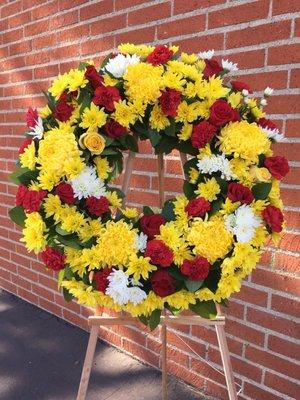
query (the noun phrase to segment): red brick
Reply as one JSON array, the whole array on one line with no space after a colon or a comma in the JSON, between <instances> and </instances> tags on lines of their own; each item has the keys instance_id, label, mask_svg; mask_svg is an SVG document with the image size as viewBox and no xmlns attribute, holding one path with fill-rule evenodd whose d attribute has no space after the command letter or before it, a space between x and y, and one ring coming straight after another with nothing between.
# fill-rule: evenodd
<instances>
[{"instance_id":1,"label":"red brick","mask_svg":"<svg viewBox=\"0 0 300 400\"><path fill-rule=\"evenodd\" d=\"M177 20L172 22L168 22L158 26L157 31L158 39L164 39L176 36L184 35L203 31L205 28L205 15L199 15L179 20Z\"/></svg>"},{"instance_id":2,"label":"red brick","mask_svg":"<svg viewBox=\"0 0 300 400\"><path fill-rule=\"evenodd\" d=\"M273 0L272 13L274 15L276 15L286 13L294 13L298 11L300 11L300 7L299 2L298 0L284 0L286 1L278 0Z\"/></svg>"},{"instance_id":3,"label":"red brick","mask_svg":"<svg viewBox=\"0 0 300 400\"><path fill-rule=\"evenodd\" d=\"M17 13L21 11L22 9L22 1L17 1L10 4L4 5L1 8L1 18L4 18Z\"/></svg>"},{"instance_id":4,"label":"red brick","mask_svg":"<svg viewBox=\"0 0 300 400\"><path fill-rule=\"evenodd\" d=\"M299 352L299 345L277 336L269 335L268 342L268 348L272 351L279 354L283 355L292 359L297 358L298 358Z\"/></svg>"},{"instance_id":5,"label":"red brick","mask_svg":"<svg viewBox=\"0 0 300 400\"><path fill-rule=\"evenodd\" d=\"M243 284L241 291L233 296L233 297L246 302L249 303L261 306L266 306L267 304L268 294L265 292L252 287L244 286Z\"/></svg>"},{"instance_id":6,"label":"red brick","mask_svg":"<svg viewBox=\"0 0 300 400\"><path fill-rule=\"evenodd\" d=\"M116 346L121 347L122 343L122 338L118 335L108 330L101 328L99 330L99 337L101 337L101 339L107 342Z\"/></svg>"},{"instance_id":7,"label":"red brick","mask_svg":"<svg viewBox=\"0 0 300 400\"><path fill-rule=\"evenodd\" d=\"M299 183L299 177L300 171L298 167L290 167L290 170L288 174L283 178L282 182L288 184L295 184L295 185Z\"/></svg>"},{"instance_id":8,"label":"red brick","mask_svg":"<svg viewBox=\"0 0 300 400\"><path fill-rule=\"evenodd\" d=\"M165 191L168 191L178 193L182 193L183 179L177 178L168 178L170 177L166 178L165 179L164 183ZM152 181L151 189L156 190L158 190L158 178L153 176Z\"/></svg>"},{"instance_id":9,"label":"red brick","mask_svg":"<svg viewBox=\"0 0 300 400\"><path fill-rule=\"evenodd\" d=\"M290 88L299 88L300 76L300 69L294 69L291 71L290 84Z\"/></svg>"},{"instance_id":10,"label":"red brick","mask_svg":"<svg viewBox=\"0 0 300 400\"><path fill-rule=\"evenodd\" d=\"M141 13L141 10L136 10L128 13L128 24L129 26L142 24L145 23L156 20L165 18L170 16L171 14L171 6L169 2L165 3L160 3L149 7L143 8Z\"/></svg>"},{"instance_id":11,"label":"red brick","mask_svg":"<svg viewBox=\"0 0 300 400\"><path fill-rule=\"evenodd\" d=\"M20 53L25 53L30 51L31 49L31 42L29 41L22 41L22 42L10 45L9 50L10 48L10 55L16 55Z\"/></svg>"},{"instance_id":12,"label":"red brick","mask_svg":"<svg viewBox=\"0 0 300 400\"><path fill-rule=\"evenodd\" d=\"M58 33L58 39L60 43L69 41L73 41L84 38L85 37L89 35L89 29L90 31L89 25L79 25L81 26L77 26L66 29Z\"/></svg>"},{"instance_id":13,"label":"red brick","mask_svg":"<svg viewBox=\"0 0 300 400\"><path fill-rule=\"evenodd\" d=\"M222 307L222 310L224 314L228 316L232 316L236 318L243 319L244 313L244 305L236 302L233 298L229 303L229 307Z\"/></svg>"},{"instance_id":14,"label":"red brick","mask_svg":"<svg viewBox=\"0 0 300 400\"><path fill-rule=\"evenodd\" d=\"M300 295L300 287L295 286L295 278L270 271L260 269L256 268L252 273L251 280L254 283L277 290L284 292L290 293L291 294Z\"/></svg>"},{"instance_id":15,"label":"red brick","mask_svg":"<svg viewBox=\"0 0 300 400\"><path fill-rule=\"evenodd\" d=\"M300 43L296 44L294 44L278 46L269 48L267 64L269 65L288 64L299 63L300 61Z\"/></svg>"},{"instance_id":16,"label":"red brick","mask_svg":"<svg viewBox=\"0 0 300 400\"><path fill-rule=\"evenodd\" d=\"M146 362L151 365L158 366L159 360L159 356L153 353L149 350L139 345L124 338L123 337L122 344L122 348L126 351L133 354L138 358Z\"/></svg>"},{"instance_id":17,"label":"red brick","mask_svg":"<svg viewBox=\"0 0 300 400\"><path fill-rule=\"evenodd\" d=\"M285 206L289 206L296 207L299 205L300 196L300 192L296 189L292 189L282 188L281 191L281 196Z\"/></svg>"},{"instance_id":18,"label":"red brick","mask_svg":"<svg viewBox=\"0 0 300 400\"><path fill-rule=\"evenodd\" d=\"M24 31L24 35L27 36L31 36L38 35L47 31L48 31L50 24L49 26L49 21L47 18L46 20L38 21L29 25L25 26Z\"/></svg>"},{"instance_id":19,"label":"red brick","mask_svg":"<svg viewBox=\"0 0 300 400\"><path fill-rule=\"evenodd\" d=\"M182 338L182 340L170 330L168 330L167 334L167 338L168 344L170 344L178 349L191 354L195 357L195 356L194 352L190 349L192 349L198 354L202 357L205 357L206 347L205 345L194 340L192 340L186 337L178 335Z\"/></svg>"},{"instance_id":20,"label":"red brick","mask_svg":"<svg viewBox=\"0 0 300 400\"><path fill-rule=\"evenodd\" d=\"M119 325L121 326L116 326L114 329L115 333L121 336L121 337L125 337L141 346L146 347L146 336L140 331L136 330L131 327L127 326L123 326Z\"/></svg>"},{"instance_id":21,"label":"red brick","mask_svg":"<svg viewBox=\"0 0 300 400\"><path fill-rule=\"evenodd\" d=\"M44 298L52 302L54 302L54 294L50 291L49 290L37 285L33 284L32 285L32 292L36 294L40 297Z\"/></svg>"},{"instance_id":22,"label":"red brick","mask_svg":"<svg viewBox=\"0 0 300 400\"><path fill-rule=\"evenodd\" d=\"M50 21L50 26L54 29L67 26L78 22L79 20L78 16L78 12L76 9L75 11L71 11L60 15L54 15Z\"/></svg>"},{"instance_id":23,"label":"red brick","mask_svg":"<svg viewBox=\"0 0 300 400\"><path fill-rule=\"evenodd\" d=\"M38 20L45 17L52 15L58 12L58 3L60 3L56 0L55 1L49 2L38 7L33 8L32 13L32 19L34 20Z\"/></svg>"},{"instance_id":24,"label":"red brick","mask_svg":"<svg viewBox=\"0 0 300 400\"><path fill-rule=\"evenodd\" d=\"M230 54L229 59L233 62L238 63L238 67L241 69L256 68L263 67L264 65L265 56L265 52L264 48L259 50L243 51L238 53L234 53Z\"/></svg>"},{"instance_id":25,"label":"red brick","mask_svg":"<svg viewBox=\"0 0 300 400\"><path fill-rule=\"evenodd\" d=\"M240 80L247 82L254 91L260 91L264 90L267 86L271 85L275 89L282 89L287 87L287 71L273 71L275 72L270 72L250 74L244 75L240 77ZM272 102L272 97L269 101Z\"/></svg>"},{"instance_id":26,"label":"red brick","mask_svg":"<svg viewBox=\"0 0 300 400\"><path fill-rule=\"evenodd\" d=\"M215 396L218 396L218 399L227 400L228 398L228 392L227 388L209 380L207 380L205 386L205 392L206 392Z\"/></svg>"},{"instance_id":27,"label":"red brick","mask_svg":"<svg viewBox=\"0 0 300 400\"><path fill-rule=\"evenodd\" d=\"M179 45L181 50L186 52L197 53L201 51L204 51L208 49L212 49L218 50L223 48L224 33L219 33L217 34L207 35L199 37L192 41L190 39L178 40L177 40L176 44Z\"/></svg>"},{"instance_id":28,"label":"red brick","mask_svg":"<svg viewBox=\"0 0 300 400\"><path fill-rule=\"evenodd\" d=\"M109 32L112 32L116 30L124 28L126 25L126 16L124 13L123 15L111 16L113 17L103 19L103 20L96 21L91 24L91 35L97 35Z\"/></svg>"},{"instance_id":29,"label":"red brick","mask_svg":"<svg viewBox=\"0 0 300 400\"><path fill-rule=\"evenodd\" d=\"M18 296L24 299L29 302L34 304L38 304L39 297L36 295L28 291L23 289L20 286L19 288L18 286L17 291Z\"/></svg>"},{"instance_id":30,"label":"red brick","mask_svg":"<svg viewBox=\"0 0 300 400\"><path fill-rule=\"evenodd\" d=\"M63 309L63 316L66 320L75 325L83 327L85 329L87 329L87 320L65 309Z\"/></svg>"},{"instance_id":31,"label":"red brick","mask_svg":"<svg viewBox=\"0 0 300 400\"><path fill-rule=\"evenodd\" d=\"M288 137L299 137L300 135L300 119L290 119L292 120L288 120L286 124L286 129L285 136Z\"/></svg>"},{"instance_id":32,"label":"red brick","mask_svg":"<svg viewBox=\"0 0 300 400\"><path fill-rule=\"evenodd\" d=\"M300 108L299 95L286 95L278 96L280 95L276 96L272 96L271 100L270 100L268 105L266 108L266 112L269 114L289 114L298 113L300 112Z\"/></svg>"},{"instance_id":33,"label":"red brick","mask_svg":"<svg viewBox=\"0 0 300 400\"><path fill-rule=\"evenodd\" d=\"M291 29L291 21L281 21L268 24L256 26L257 27L250 27L232 32L229 31L226 44L228 48L245 47L245 46L254 45L262 43L266 43L274 41L281 40L289 37Z\"/></svg>"},{"instance_id":34,"label":"red brick","mask_svg":"<svg viewBox=\"0 0 300 400\"><path fill-rule=\"evenodd\" d=\"M300 261L299 257L290 255L287 255L283 253L276 253L275 256L275 261L274 268L280 271L283 271L295 273L299 273L300 271ZM299 246L299 243L295 245Z\"/></svg>"},{"instance_id":35,"label":"red brick","mask_svg":"<svg viewBox=\"0 0 300 400\"><path fill-rule=\"evenodd\" d=\"M276 374L271 373L267 371L266 372L266 373L264 381L265 385L278 391L294 398L298 398L297 397L300 392L300 385L295 383L296 384L290 384L292 383L288 380L281 377Z\"/></svg>"},{"instance_id":36,"label":"red brick","mask_svg":"<svg viewBox=\"0 0 300 400\"><path fill-rule=\"evenodd\" d=\"M115 5L115 9L118 10L124 9L142 4L145 5L152 0L118 0Z\"/></svg>"},{"instance_id":37,"label":"red brick","mask_svg":"<svg viewBox=\"0 0 300 400\"><path fill-rule=\"evenodd\" d=\"M226 323L226 333L230 334L248 342L254 343L255 344L259 346L262 346L264 341L264 333L259 330L259 328L257 329L250 327L245 324L235 321L231 320L227 320Z\"/></svg>"},{"instance_id":38,"label":"red brick","mask_svg":"<svg viewBox=\"0 0 300 400\"><path fill-rule=\"evenodd\" d=\"M300 35L300 18L296 18L298 19L295 19L295 37L299 37Z\"/></svg>"},{"instance_id":39,"label":"red brick","mask_svg":"<svg viewBox=\"0 0 300 400\"><path fill-rule=\"evenodd\" d=\"M61 307L58 306L42 298L39 298L39 306L47 311L60 317L62 317L62 311Z\"/></svg>"},{"instance_id":40,"label":"red brick","mask_svg":"<svg viewBox=\"0 0 300 400\"><path fill-rule=\"evenodd\" d=\"M204 388L205 380L204 378L200 376L196 373L178 364L171 361L169 361L168 363L167 361L167 366L168 372L177 377L196 387L200 388Z\"/></svg>"},{"instance_id":41,"label":"red brick","mask_svg":"<svg viewBox=\"0 0 300 400\"><path fill-rule=\"evenodd\" d=\"M113 11L113 1L111 0L104 0L102 1L98 1L98 2L87 6L80 9L79 14L80 12L80 19L81 21L99 16L106 14L107 14Z\"/></svg>"},{"instance_id":42,"label":"red brick","mask_svg":"<svg viewBox=\"0 0 300 400\"><path fill-rule=\"evenodd\" d=\"M78 7L80 5L86 3L86 0L72 0L72 2L68 2L62 1L59 2L59 10L64 10Z\"/></svg>"},{"instance_id":43,"label":"red brick","mask_svg":"<svg viewBox=\"0 0 300 400\"><path fill-rule=\"evenodd\" d=\"M268 391L261 388L256 385L250 384L252 383L245 382L244 390L243 393L248 396L252 399L271 400L282 400L282 397L277 396L272 393Z\"/></svg>"},{"instance_id":44,"label":"red brick","mask_svg":"<svg viewBox=\"0 0 300 400\"><path fill-rule=\"evenodd\" d=\"M93 53L105 51L113 48L113 39L112 37L108 37L106 38L96 39L88 41L85 41L85 42L81 44L82 54L85 55L91 54ZM75 45L75 47L71 47L78 52Z\"/></svg>"},{"instance_id":45,"label":"red brick","mask_svg":"<svg viewBox=\"0 0 300 400\"><path fill-rule=\"evenodd\" d=\"M223 3L225 3L225 0L191 0L187 1L179 0L175 0L174 3L174 13L177 14L189 12L204 8L209 7Z\"/></svg>"},{"instance_id":46,"label":"red brick","mask_svg":"<svg viewBox=\"0 0 300 400\"><path fill-rule=\"evenodd\" d=\"M299 301L295 300L289 298L274 294L272 294L272 302L271 306L273 310L283 313L283 314L292 315L296 317L300 317L300 312Z\"/></svg>"}]
</instances>

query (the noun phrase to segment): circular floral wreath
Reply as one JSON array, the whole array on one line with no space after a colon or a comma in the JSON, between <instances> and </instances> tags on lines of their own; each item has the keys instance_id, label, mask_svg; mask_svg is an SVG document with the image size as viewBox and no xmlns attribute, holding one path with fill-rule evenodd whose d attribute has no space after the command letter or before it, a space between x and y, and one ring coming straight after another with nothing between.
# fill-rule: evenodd
<instances>
[{"instance_id":1,"label":"circular floral wreath","mask_svg":"<svg viewBox=\"0 0 300 400\"><path fill-rule=\"evenodd\" d=\"M81 304L126 311L153 327L158 323L161 310L166 309L175 314L187 308L207 318L215 315L215 302L223 303L232 293L240 290L241 280L249 274L259 260L262 246L269 233L276 239L283 226L282 204L279 192L279 182L289 171L287 159L272 154L271 142L282 138L273 122L265 118L263 107L273 90L267 87L261 100L251 97L251 90L246 83L229 79L228 73L237 69L236 65L224 59L221 64L213 57L213 51L196 54L178 53L178 47L121 44L117 54L109 54L98 71L92 62L85 62L54 80L46 95L49 103L40 111L30 108L27 113L27 137L20 148L16 171L12 175L12 179L19 184L15 207L9 212L13 221L23 226L23 241L29 251L39 252L46 267L58 272L58 281L67 300L74 297ZM190 155L184 167L186 178L183 187L183 194L165 202L162 209L143 208L143 212L122 206L123 192L109 185L122 171L125 150L138 151L137 139L149 139L156 154L168 153L174 149Z\"/></svg>"}]
</instances>

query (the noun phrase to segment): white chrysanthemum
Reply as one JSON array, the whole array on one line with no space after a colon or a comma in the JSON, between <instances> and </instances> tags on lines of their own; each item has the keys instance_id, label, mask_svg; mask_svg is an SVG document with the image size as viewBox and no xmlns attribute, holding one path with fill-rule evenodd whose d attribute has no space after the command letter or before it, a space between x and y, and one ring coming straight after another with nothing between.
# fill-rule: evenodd
<instances>
[{"instance_id":1,"label":"white chrysanthemum","mask_svg":"<svg viewBox=\"0 0 300 400\"><path fill-rule=\"evenodd\" d=\"M256 229L263 223L260 217L256 216L252 208L248 205L242 205L232 214L225 217L225 222L226 228L236 236L237 241L243 243L248 242L254 237Z\"/></svg>"},{"instance_id":2,"label":"white chrysanthemum","mask_svg":"<svg viewBox=\"0 0 300 400\"><path fill-rule=\"evenodd\" d=\"M234 63L228 60L223 60L222 58L222 65L223 69L224 69L230 72L238 71L238 68L237 63Z\"/></svg>"},{"instance_id":3,"label":"white chrysanthemum","mask_svg":"<svg viewBox=\"0 0 300 400\"><path fill-rule=\"evenodd\" d=\"M264 91L264 95L267 96L271 96L273 93L274 91L275 90L269 87L266 87Z\"/></svg>"},{"instance_id":4,"label":"white chrysanthemum","mask_svg":"<svg viewBox=\"0 0 300 400\"><path fill-rule=\"evenodd\" d=\"M105 187L104 183L101 179L97 177L96 170L90 166L86 166L80 174L70 182L73 189L75 197L79 199L86 198L90 196L95 196L93 197L100 198L101 196L105 196L106 192L105 191Z\"/></svg>"},{"instance_id":5,"label":"white chrysanthemum","mask_svg":"<svg viewBox=\"0 0 300 400\"><path fill-rule=\"evenodd\" d=\"M128 292L129 301L136 305L142 302L147 296L146 292L139 287L137 286L127 288Z\"/></svg>"},{"instance_id":6,"label":"white chrysanthemum","mask_svg":"<svg viewBox=\"0 0 300 400\"><path fill-rule=\"evenodd\" d=\"M121 270L119 270L113 269L109 276L108 275L109 286L107 286L115 289L127 287L129 283L128 275L124 272Z\"/></svg>"},{"instance_id":7,"label":"white chrysanthemum","mask_svg":"<svg viewBox=\"0 0 300 400\"><path fill-rule=\"evenodd\" d=\"M113 269L112 273L108 277L109 284L105 291L106 295L108 295L113 298L114 302L120 305L128 303L129 301L135 304L138 304L145 299L148 295L138 286L142 286L140 282L136 282L131 279L121 270L117 270ZM137 285L132 287L128 287L129 283Z\"/></svg>"},{"instance_id":8,"label":"white chrysanthemum","mask_svg":"<svg viewBox=\"0 0 300 400\"><path fill-rule=\"evenodd\" d=\"M281 142L285 141L285 138L283 134L279 133L279 131L276 127L276 129L262 128L262 129L266 135L267 135L269 139L272 139L277 142Z\"/></svg>"},{"instance_id":9,"label":"white chrysanthemum","mask_svg":"<svg viewBox=\"0 0 300 400\"><path fill-rule=\"evenodd\" d=\"M242 91L242 95L245 97L247 97L249 95L249 91L247 89L243 89Z\"/></svg>"},{"instance_id":10,"label":"white chrysanthemum","mask_svg":"<svg viewBox=\"0 0 300 400\"><path fill-rule=\"evenodd\" d=\"M43 136L44 132L43 123L43 121L41 117L38 117L37 121L36 119L36 124L35 126L30 128L31 130L32 131L27 133L32 136L33 139L36 139L41 140Z\"/></svg>"},{"instance_id":11,"label":"white chrysanthemum","mask_svg":"<svg viewBox=\"0 0 300 400\"><path fill-rule=\"evenodd\" d=\"M141 232L140 234L136 235L135 242L135 246L137 250L137 251L144 252L147 244L148 237L145 233Z\"/></svg>"},{"instance_id":12,"label":"white chrysanthemum","mask_svg":"<svg viewBox=\"0 0 300 400\"><path fill-rule=\"evenodd\" d=\"M234 179L236 179L236 177L232 171L231 168L229 160L226 158L224 154L220 154L222 155L215 155L205 156L201 159L198 161L197 166L200 172L206 174L211 174L217 172L221 172L221 177L227 180Z\"/></svg>"},{"instance_id":13,"label":"white chrysanthemum","mask_svg":"<svg viewBox=\"0 0 300 400\"><path fill-rule=\"evenodd\" d=\"M114 77L118 78L122 78L126 71L128 66L131 65L136 64L140 62L140 57L135 54L131 55L127 55L119 54L115 57L110 59L108 63L105 66L105 70L112 74Z\"/></svg>"},{"instance_id":14,"label":"white chrysanthemum","mask_svg":"<svg viewBox=\"0 0 300 400\"><path fill-rule=\"evenodd\" d=\"M260 100L260 105L263 107L267 105L267 100L264 98Z\"/></svg>"},{"instance_id":15,"label":"white chrysanthemum","mask_svg":"<svg viewBox=\"0 0 300 400\"><path fill-rule=\"evenodd\" d=\"M201 52L198 53L198 56L203 59L207 59L207 60L211 59L214 55L215 50L214 49L210 50Z\"/></svg>"}]
</instances>

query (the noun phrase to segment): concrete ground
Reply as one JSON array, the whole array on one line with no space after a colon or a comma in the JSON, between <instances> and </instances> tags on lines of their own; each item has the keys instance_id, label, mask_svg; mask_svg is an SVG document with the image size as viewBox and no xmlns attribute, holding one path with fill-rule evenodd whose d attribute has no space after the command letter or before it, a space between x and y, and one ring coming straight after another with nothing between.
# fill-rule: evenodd
<instances>
[{"instance_id":1,"label":"concrete ground","mask_svg":"<svg viewBox=\"0 0 300 400\"><path fill-rule=\"evenodd\" d=\"M0 400L75 400L88 338L88 333L0 289ZM102 342L98 340L95 358L88 391L87 400L160 400L161 378L160 372L139 362ZM169 378L169 386L168 391L170 400L198 400L205 399L191 388L173 378Z\"/></svg>"}]
</instances>

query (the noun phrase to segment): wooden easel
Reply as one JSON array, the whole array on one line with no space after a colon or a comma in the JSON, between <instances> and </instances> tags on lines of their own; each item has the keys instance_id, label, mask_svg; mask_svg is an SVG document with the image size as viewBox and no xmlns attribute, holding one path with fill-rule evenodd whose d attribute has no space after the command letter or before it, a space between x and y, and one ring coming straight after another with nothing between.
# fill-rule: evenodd
<instances>
[{"instance_id":1,"label":"wooden easel","mask_svg":"<svg viewBox=\"0 0 300 400\"><path fill-rule=\"evenodd\" d=\"M218 342L222 360L229 398L229 400L237 400L237 395L227 342L225 332L225 316L222 316L220 306L216 304L218 313L215 319L209 320L196 315L190 316L183 316L161 315L161 327L162 331L161 336L162 340L161 357L162 381L162 400L167 400L167 326L172 324L187 325L214 326L216 330ZM95 309L95 315L88 318L88 323L91 328L89 340L86 353L78 392L77 396L77 400L85 400L98 336L98 331L100 326L124 325L136 325L140 323L137 319L123 313L116 317L103 316L101 308ZM164 160L163 155L158 155L157 160L158 183L159 191L159 203L162 208L164 201ZM130 151L127 160L122 189L125 195L125 199L128 191L130 179L132 172L135 153ZM187 155L180 153L182 168L187 160Z\"/></svg>"}]
</instances>

